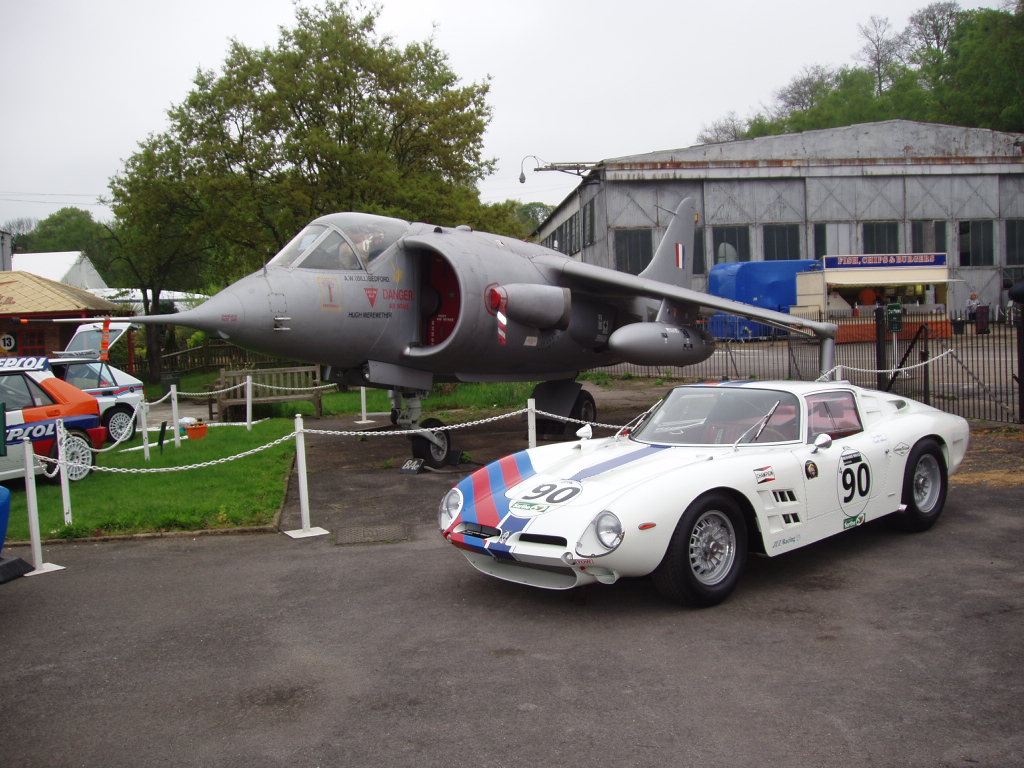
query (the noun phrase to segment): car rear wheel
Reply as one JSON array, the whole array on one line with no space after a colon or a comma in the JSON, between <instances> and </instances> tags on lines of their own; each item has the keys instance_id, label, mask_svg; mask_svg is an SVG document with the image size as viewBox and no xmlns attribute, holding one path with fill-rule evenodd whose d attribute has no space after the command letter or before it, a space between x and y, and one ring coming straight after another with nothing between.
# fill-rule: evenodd
<instances>
[{"instance_id":1,"label":"car rear wheel","mask_svg":"<svg viewBox=\"0 0 1024 768\"><path fill-rule=\"evenodd\" d=\"M692 502L680 519L662 561L652 575L656 587L663 596L680 604L697 607L706 607L718 604L727 598L735 587L745 563L747 543L747 531L743 516L737 504L727 495L720 493L710 493Z\"/></svg>"},{"instance_id":2,"label":"car rear wheel","mask_svg":"<svg viewBox=\"0 0 1024 768\"><path fill-rule=\"evenodd\" d=\"M893 517L899 528L913 532L925 531L934 525L942 512L947 492L948 480L946 464L941 448L935 440L925 439L918 442L910 452L905 471L902 494L902 502L907 508Z\"/></svg>"},{"instance_id":3,"label":"car rear wheel","mask_svg":"<svg viewBox=\"0 0 1024 768\"><path fill-rule=\"evenodd\" d=\"M72 464L67 469L69 482L75 482L85 478L90 473L95 461L95 457L86 434L75 431L69 431L66 438L64 452L64 460ZM58 482L60 478L59 470L51 476L47 475L48 479L54 482ZM58 458L58 448L55 442L50 458Z\"/></svg>"},{"instance_id":4,"label":"car rear wheel","mask_svg":"<svg viewBox=\"0 0 1024 768\"><path fill-rule=\"evenodd\" d=\"M126 408L117 407L108 410L104 416L103 423L107 427L110 439L116 442L124 435L123 440L126 441L134 437L136 426L132 411Z\"/></svg>"}]
</instances>

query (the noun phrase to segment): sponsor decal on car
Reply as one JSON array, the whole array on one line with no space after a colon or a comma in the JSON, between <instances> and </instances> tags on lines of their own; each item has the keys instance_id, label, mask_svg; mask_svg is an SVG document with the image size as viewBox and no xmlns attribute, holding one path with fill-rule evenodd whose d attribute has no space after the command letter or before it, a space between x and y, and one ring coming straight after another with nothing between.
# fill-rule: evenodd
<instances>
[{"instance_id":1,"label":"sponsor decal on car","mask_svg":"<svg viewBox=\"0 0 1024 768\"><path fill-rule=\"evenodd\" d=\"M9 357L0 359L0 369L5 370L13 370L32 371L45 370L49 367L48 358L44 357Z\"/></svg>"},{"instance_id":2,"label":"sponsor decal on car","mask_svg":"<svg viewBox=\"0 0 1024 768\"><path fill-rule=\"evenodd\" d=\"M773 482L776 478L773 466L764 466L766 467L756 468L753 471L755 480L757 484Z\"/></svg>"},{"instance_id":3,"label":"sponsor decal on car","mask_svg":"<svg viewBox=\"0 0 1024 768\"><path fill-rule=\"evenodd\" d=\"M843 525L843 530L847 530L859 526L865 522L865 516L863 513L853 517L844 518Z\"/></svg>"},{"instance_id":4,"label":"sponsor decal on car","mask_svg":"<svg viewBox=\"0 0 1024 768\"><path fill-rule=\"evenodd\" d=\"M775 549L787 546L793 545L799 542L801 537L799 534L787 537L775 540L772 545L772 549Z\"/></svg>"}]
</instances>

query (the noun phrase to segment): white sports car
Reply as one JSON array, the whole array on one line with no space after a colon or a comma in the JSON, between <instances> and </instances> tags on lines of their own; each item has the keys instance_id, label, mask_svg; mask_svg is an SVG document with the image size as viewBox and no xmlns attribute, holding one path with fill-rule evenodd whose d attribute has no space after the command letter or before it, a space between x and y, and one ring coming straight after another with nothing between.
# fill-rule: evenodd
<instances>
[{"instance_id":1,"label":"white sports car","mask_svg":"<svg viewBox=\"0 0 1024 768\"><path fill-rule=\"evenodd\" d=\"M554 590L651 574L660 593L684 605L711 606L724 600L737 584L748 550L774 557L888 514L906 530L922 531L934 525L944 506L948 479L964 457L970 434L965 420L910 399L841 382L732 382L678 387L613 438L589 439L587 426L580 431L581 440L520 451L480 469L449 491L440 504L439 524L443 534L480 572L510 581Z\"/></svg>"}]
</instances>

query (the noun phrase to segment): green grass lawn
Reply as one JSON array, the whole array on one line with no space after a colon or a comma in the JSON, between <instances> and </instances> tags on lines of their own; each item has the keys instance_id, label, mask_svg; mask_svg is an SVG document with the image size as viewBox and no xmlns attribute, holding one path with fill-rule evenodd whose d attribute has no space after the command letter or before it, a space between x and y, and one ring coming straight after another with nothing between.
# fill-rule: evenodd
<instances>
[{"instance_id":1,"label":"green grass lawn","mask_svg":"<svg viewBox=\"0 0 1024 768\"><path fill-rule=\"evenodd\" d=\"M129 473L95 471L82 481L70 484L73 525L64 525L60 486L37 477L37 492L42 538L65 538L146 532L253 526L269 524L281 506L295 450L294 438L250 456L209 467L177 471ZM239 426L211 427L203 440L183 440L178 450L169 436L162 451L153 446L148 464L142 451L117 450L98 455L97 464L102 467L134 469L164 469L198 464L228 457L270 443L293 430L292 422L273 419L255 425L251 433ZM24 481L8 481L13 496L7 541L27 540L29 535ZM142 445L139 436L129 445Z\"/></svg>"},{"instance_id":2,"label":"green grass lawn","mask_svg":"<svg viewBox=\"0 0 1024 768\"><path fill-rule=\"evenodd\" d=\"M210 467L178 471L135 473L94 471L88 478L70 485L73 525L64 525L60 487L37 477L41 535L45 539L256 526L270 524L282 504L295 451L295 440L291 439L262 452ZM255 424L251 433L242 426L211 426L205 439L183 442L178 450L173 446L173 436L168 435L162 452L154 447L148 464L142 451L115 450L98 455L97 466L133 469L172 468L204 463L232 456L269 443L294 431L293 414L314 415L311 403L297 402L259 406L253 416L270 418ZM424 416L439 416L453 424L524 407L533 385L529 384L501 384L439 385L424 402ZM5 484L12 490L12 505L7 541L25 541L29 536L24 481L10 481ZM357 390L330 393L325 396L325 416L360 412L360 394ZM389 412L391 405L386 391L367 390L368 411ZM182 381L181 392L203 391L204 380L192 379ZM127 447L142 446L138 435ZM149 399L156 399L160 393L149 392ZM315 422L306 422L307 428L316 428Z\"/></svg>"}]
</instances>

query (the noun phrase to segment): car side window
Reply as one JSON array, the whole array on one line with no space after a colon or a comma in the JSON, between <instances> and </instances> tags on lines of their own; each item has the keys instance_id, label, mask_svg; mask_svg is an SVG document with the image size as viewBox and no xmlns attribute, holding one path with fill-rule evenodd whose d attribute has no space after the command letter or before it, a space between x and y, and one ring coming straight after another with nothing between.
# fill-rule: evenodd
<instances>
[{"instance_id":1,"label":"car side window","mask_svg":"<svg viewBox=\"0 0 1024 768\"><path fill-rule=\"evenodd\" d=\"M812 442L817 435L828 434L834 439L848 436L862 432L863 428L853 393L846 391L813 394L807 397L808 413L808 442Z\"/></svg>"},{"instance_id":2,"label":"car side window","mask_svg":"<svg viewBox=\"0 0 1024 768\"><path fill-rule=\"evenodd\" d=\"M14 373L0 376L0 401L4 402L6 411L21 410L55 403L40 387L20 373Z\"/></svg>"}]
</instances>

